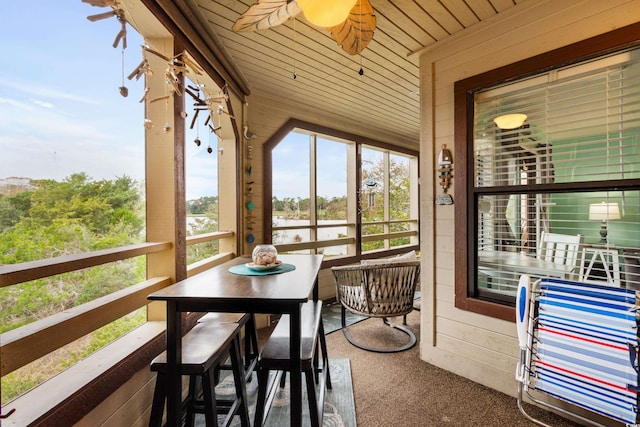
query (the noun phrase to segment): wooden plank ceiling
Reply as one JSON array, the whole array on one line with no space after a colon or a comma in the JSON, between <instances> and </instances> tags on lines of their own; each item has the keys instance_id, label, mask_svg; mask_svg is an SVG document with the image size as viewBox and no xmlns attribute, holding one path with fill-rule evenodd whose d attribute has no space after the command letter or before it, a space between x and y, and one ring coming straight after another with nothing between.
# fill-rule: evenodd
<instances>
[{"instance_id":1,"label":"wooden plank ceiling","mask_svg":"<svg viewBox=\"0 0 640 427\"><path fill-rule=\"evenodd\" d=\"M419 78L418 55L413 54L466 28L470 27L526 0L370 0L376 14L377 26L373 40L360 55L351 56L344 52L331 37L329 31L310 24L302 15L281 25L263 31L237 33L232 30L233 23L256 1L252 0L182 0L209 33L208 37L222 44L238 70L244 77L252 93L296 106L303 109L318 110L331 117L356 123L403 145L419 149Z\"/></svg>"}]
</instances>

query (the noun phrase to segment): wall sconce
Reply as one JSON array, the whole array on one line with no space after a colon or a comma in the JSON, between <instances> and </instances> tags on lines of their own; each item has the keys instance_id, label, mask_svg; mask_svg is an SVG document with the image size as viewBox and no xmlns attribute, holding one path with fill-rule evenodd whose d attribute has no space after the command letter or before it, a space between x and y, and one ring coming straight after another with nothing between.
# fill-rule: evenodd
<instances>
[{"instance_id":1,"label":"wall sconce","mask_svg":"<svg viewBox=\"0 0 640 427\"><path fill-rule=\"evenodd\" d=\"M296 0L302 10L307 20L313 24L322 27L329 27L338 25L346 20L351 10L356 3L356 0Z\"/></svg>"},{"instance_id":2,"label":"wall sconce","mask_svg":"<svg viewBox=\"0 0 640 427\"><path fill-rule=\"evenodd\" d=\"M527 115L519 113L509 114L499 116L493 119L498 128L505 130L509 130L516 129L522 126L527 118Z\"/></svg>"},{"instance_id":3,"label":"wall sconce","mask_svg":"<svg viewBox=\"0 0 640 427\"><path fill-rule=\"evenodd\" d=\"M443 194L438 195L436 199L436 205L445 205L454 204L451 195L447 194L448 188L449 188L452 176L452 165L453 161L451 152L446 148L446 144L443 144L440 152L438 156L438 165L439 183L443 190Z\"/></svg>"},{"instance_id":4,"label":"wall sconce","mask_svg":"<svg viewBox=\"0 0 640 427\"><path fill-rule=\"evenodd\" d=\"M607 227L608 220L617 220L621 218L618 203L610 203L602 202L602 203L589 204L589 220L601 220L600 239L599 243L605 245L608 243L607 236L608 232Z\"/></svg>"}]
</instances>

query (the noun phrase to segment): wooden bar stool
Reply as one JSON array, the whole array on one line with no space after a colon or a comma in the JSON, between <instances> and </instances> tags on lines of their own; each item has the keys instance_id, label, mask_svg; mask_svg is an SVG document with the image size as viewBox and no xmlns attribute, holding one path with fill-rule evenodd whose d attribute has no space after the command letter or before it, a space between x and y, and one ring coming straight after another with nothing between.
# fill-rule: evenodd
<instances>
[{"instance_id":1,"label":"wooden bar stool","mask_svg":"<svg viewBox=\"0 0 640 427\"><path fill-rule=\"evenodd\" d=\"M217 417L218 413L215 392L214 369L230 356L236 391L235 400L229 405L224 405L228 410L223 426L229 426L235 415L239 416L243 427L250 427L247 401L245 377L240 348L240 325L233 323L207 323L197 325L182 338L182 362L179 367L180 375L189 375L189 391L187 397L183 403L183 411L186 411L186 426L193 427L195 413L204 413L207 426L218 426ZM157 372L157 376L149 427L161 427L166 397L166 373L167 369L166 350L151 361L151 370ZM198 378L202 381L203 400L198 400Z\"/></svg>"},{"instance_id":2,"label":"wooden bar stool","mask_svg":"<svg viewBox=\"0 0 640 427\"><path fill-rule=\"evenodd\" d=\"M198 321L199 324L214 323L234 323L240 325L244 330L244 355L245 379L247 382L251 381L251 376L254 370L258 360L259 352L257 330L254 313L232 313L210 312L202 316ZM221 365L221 369L231 369L226 365Z\"/></svg>"},{"instance_id":3,"label":"wooden bar stool","mask_svg":"<svg viewBox=\"0 0 640 427\"><path fill-rule=\"evenodd\" d=\"M305 375L311 422L311 427L320 427L322 423L325 389L331 389L328 357L321 313L322 307L322 301L309 301L302 306L301 317L301 360L302 370ZM262 351L258 363L258 393L254 423L254 427L259 427L263 425L276 392L275 382L278 381L277 375L269 385L269 374L271 370L282 371L280 387L284 387L286 372L290 370L290 356L289 315L282 315ZM322 363L320 366L318 359L318 347L320 347ZM315 384L320 384L319 391L320 395L316 396Z\"/></svg>"}]
</instances>

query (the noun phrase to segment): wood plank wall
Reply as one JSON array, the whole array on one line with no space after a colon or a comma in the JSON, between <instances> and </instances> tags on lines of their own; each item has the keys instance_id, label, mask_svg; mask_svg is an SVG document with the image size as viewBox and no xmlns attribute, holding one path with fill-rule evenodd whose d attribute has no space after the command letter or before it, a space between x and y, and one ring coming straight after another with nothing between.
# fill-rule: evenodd
<instances>
[{"instance_id":1,"label":"wood plank wall","mask_svg":"<svg viewBox=\"0 0 640 427\"><path fill-rule=\"evenodd\" d=\"M522 2L499 16L472 27L421 53L421 98L422 116L421 165L423 183L421 191L423 273L421 286L423 294L421 329L421 356L423 360L515 397L516 387L514 375L518 354L515 324L457 309L454 305L454 243L453 206L433 206L436 189L434 182L434 152L443 144L454 150L454 82L505 65L640 21L640 1L614 0L605 2L598 0L568 1L542 0Z\"/></svg>"}]
</instances>

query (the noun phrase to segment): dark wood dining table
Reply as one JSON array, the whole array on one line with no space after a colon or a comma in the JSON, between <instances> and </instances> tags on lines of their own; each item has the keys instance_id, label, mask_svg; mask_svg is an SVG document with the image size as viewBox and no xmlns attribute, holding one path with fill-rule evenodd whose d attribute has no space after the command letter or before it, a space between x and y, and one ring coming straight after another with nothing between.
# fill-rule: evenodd
<instances>
[{"instance_id":1,"label":"dark wood dining table","mask_svg":"<svg viewBox=\"0 0 640 427\"><path fill-rule=\"evenodd\" d=\"M166 337L167 342L167 427L179 427L181 418L181 379L177 367L182 361L181 337L183 312L239 312L281 314L289 314L290 324L290 358L291 362L290 381L291 389L290 416L291 426L302 426L302 375L300 359L301 335L301 305L311 298L318 300L318 275L323 257L322 255L281 255L277 258L284 263L294 265L296 269L284 273L268 275L239 275L229 272L230 267L250 262L251 258L239 257L150 294L148 300L166 301L167 321Z\"/></svg>"}]
</instances>

